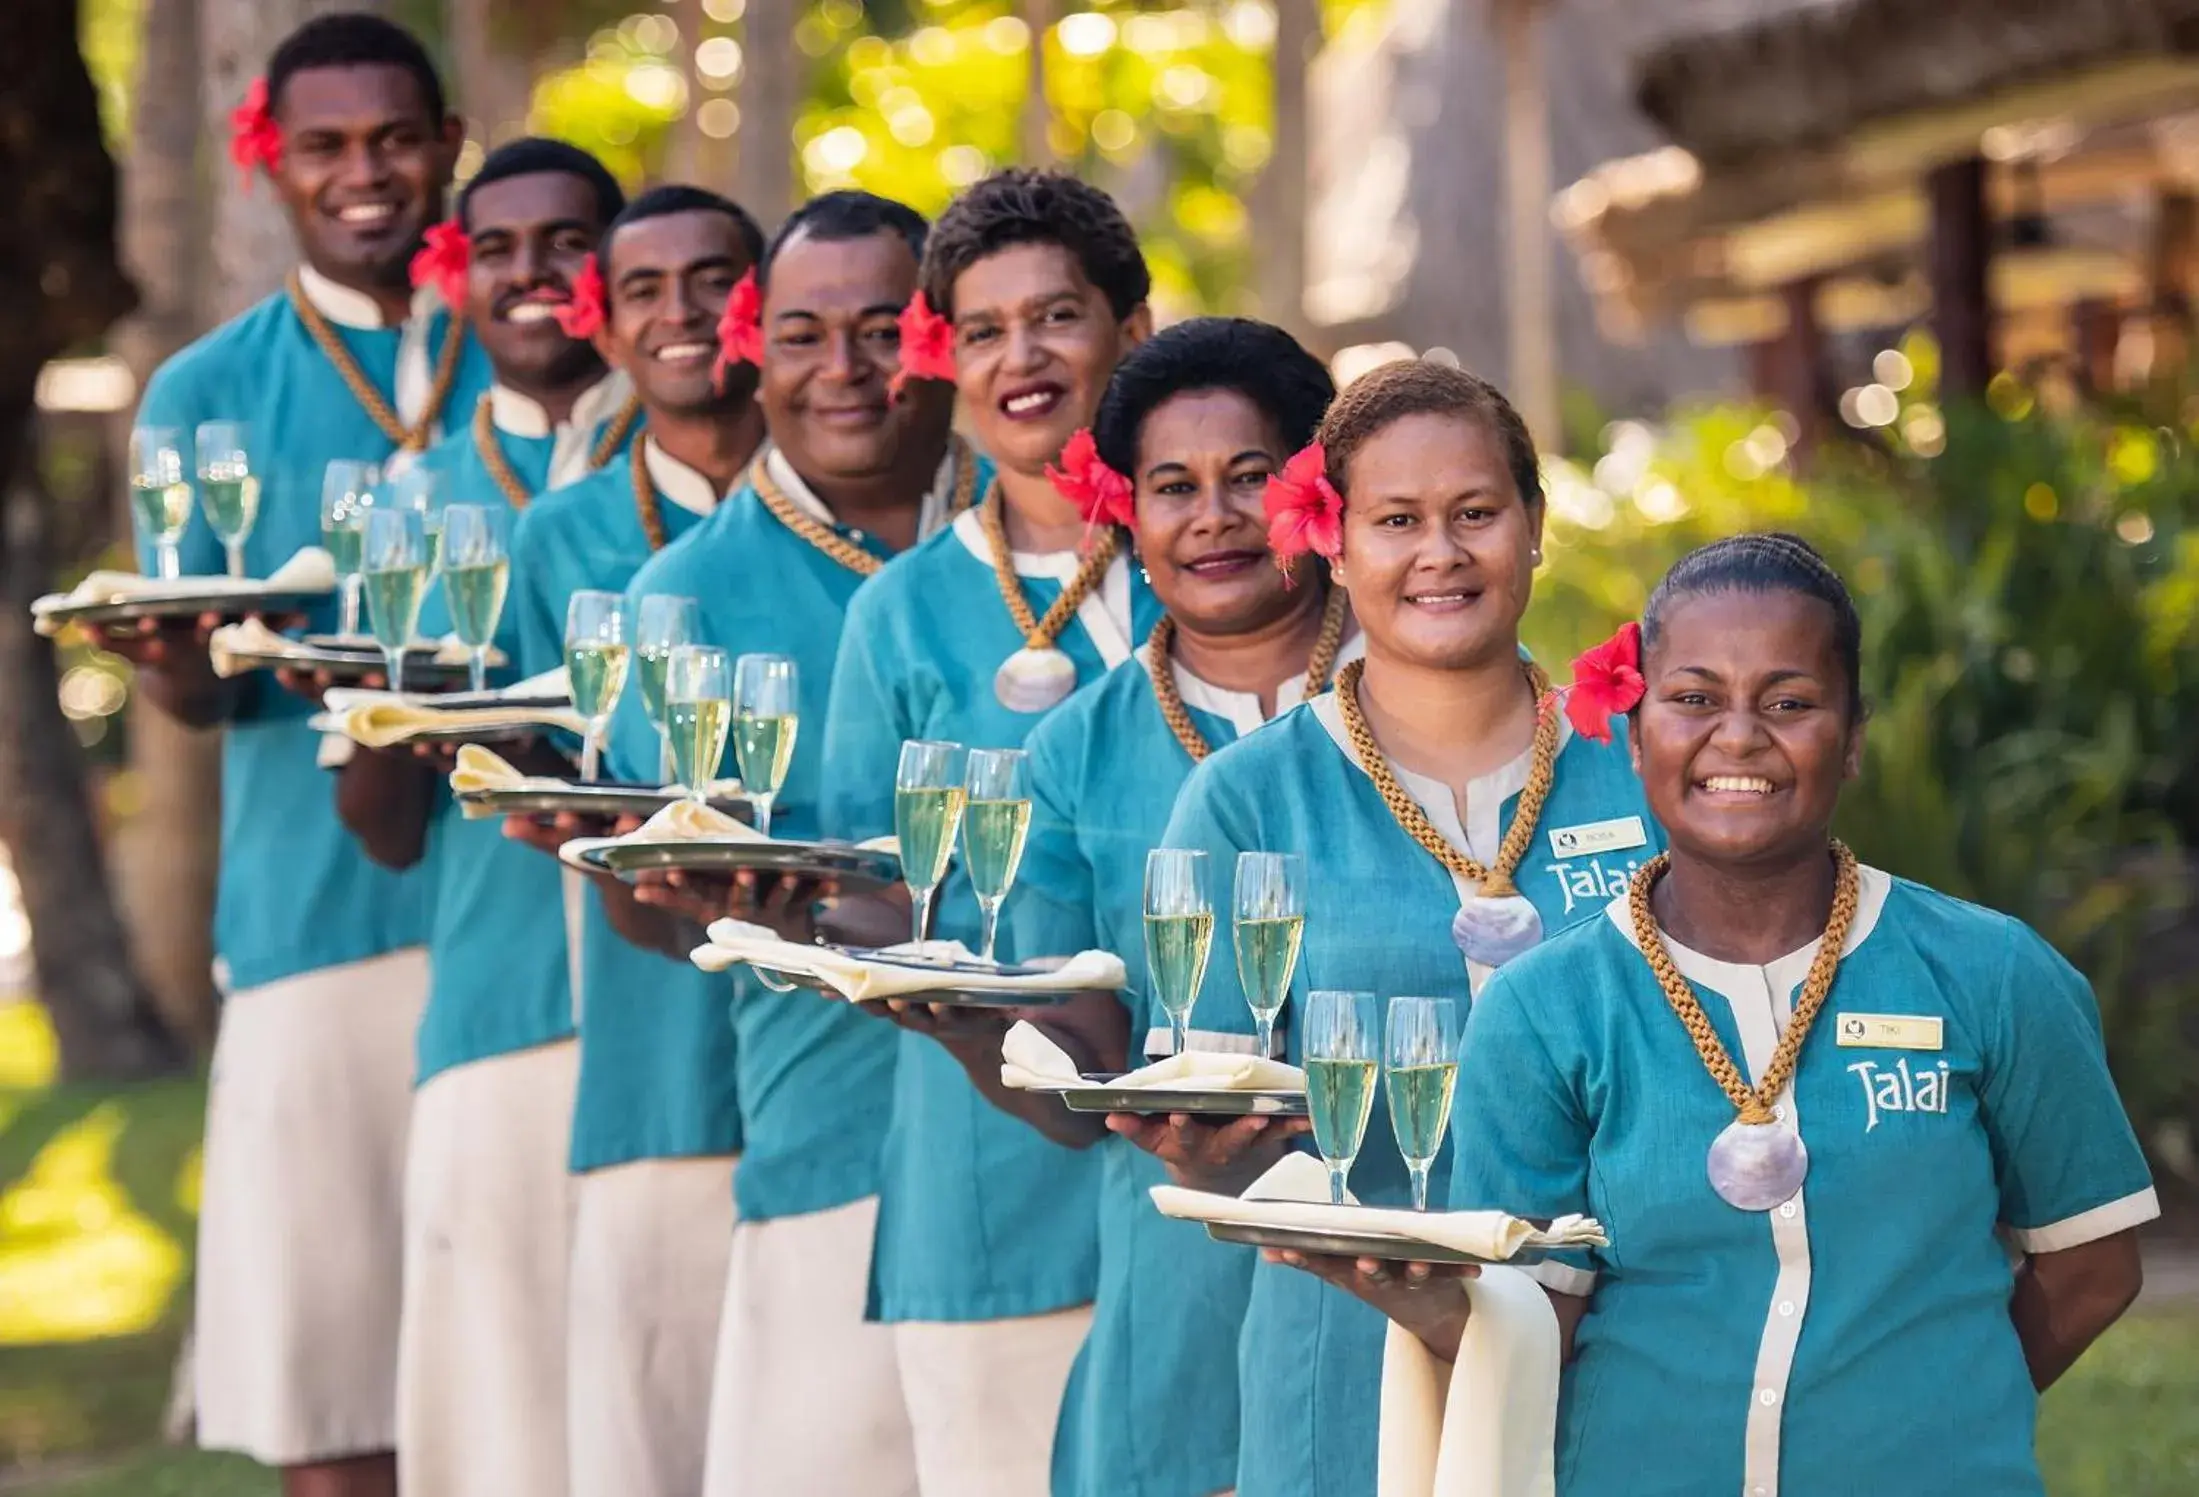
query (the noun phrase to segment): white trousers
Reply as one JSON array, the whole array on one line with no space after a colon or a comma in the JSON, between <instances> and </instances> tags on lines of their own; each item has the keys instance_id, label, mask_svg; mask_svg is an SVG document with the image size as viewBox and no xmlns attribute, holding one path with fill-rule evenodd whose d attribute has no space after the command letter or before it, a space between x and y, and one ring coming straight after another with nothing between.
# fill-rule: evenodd
<instances>
[{"instance_id":1,"label":"white trousers","mask_svg":"<svg viewBox=\"0 0 2199 1497\"><path fill-rule=\"evenodd\" d=\"M429 983L425 954L415 949L293 977L232 995L223 1006L209 1083L198 1238L193 1366L199 1444L280 1467L385 1451L396 1444L395 1396L402 1251L400 1218L414 1042Z\"/></svg>"},{"instance_id":2,"label":"white trousers","mask_svg":"<svg viewBox=\"0 0 2199 1497\"><path fill-rule=\"evenodd\" d=\"M572 1178L566 1169L577 1066L577 1043L567 1040L452 1068L431 1078L416 1094L405 1181L405 1287L398 1362L399 1484L407 1497L559 1497L567 1493L566 1353Z\"/></svg>"},{"instance_id":3,"label":"white trousers","mask_svg":"<svg viewBox=\"0 0 2199 1497\"><path fill-rule=\"evenodd\" d=\"M695 1497L702 1489L714 1359L734 1228L732 1155L632 1162L577 1175L570 1292L568 1407L571 1497Z\"/></svg>"},{"instance_id":4,"label":"white trousers","mask_svg":"<svg viewBox=\"0 0 2199 1497\"><path fill-rule=\"evenodd\" d=\"M1053 1445L1066 1381L1093 1319L1090 1305L1042 1315L969 1323L910 1322L893 1326L909 1420L914 1431L919 1487L924 1497L1048 1497Z\"/></svg>"},{"instance_id":5,"label":"white trousers","mask_svg":"<svg viewBox=\"0 0 2199 1497\"><path fill-rule=\"evenodd\" d=\"M878 1203L871 1197L821 1212L736 1225L726 1286L711 1412L704 1497L917 1497L915 1457L891 1328L864 1322L869 1264Z\"/></svg>"}]
</instances>

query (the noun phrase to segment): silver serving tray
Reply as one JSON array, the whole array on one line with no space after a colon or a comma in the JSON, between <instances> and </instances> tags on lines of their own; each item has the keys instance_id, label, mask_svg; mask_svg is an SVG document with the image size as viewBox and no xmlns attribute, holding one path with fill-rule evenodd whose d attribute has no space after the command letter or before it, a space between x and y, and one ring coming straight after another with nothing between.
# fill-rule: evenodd
<instances>
[{"instance_id":1,"label":"silver serving tray","mask_svg":"<svg viewBox=\"0 0 2199 1497\"><path fill-rule=\"evenodd\" d=\"M1526 1266L1542 1262L1549 1255L1542 1247L1526 1246L1509 1259L1492 1260L1461 1253L1430 1243L1384 1232L1328 1232L1281 1226L1207 1221L1209 1236L1217 1241L1315 1254L1414 1263Z\"/></svg>"},{"instance_id":2,"label":"silver serving tray","mask_svg":"<svg viewBox=\"0 0 2199 1497\"><path fill-rule=\"evenodd\" d=\"M1084 1085L1061 1087L1055 1092L1071 1111L1094 1113L1124 1113L1151 1116L1182 1114L1229 1117L1253 1116L1302 1117L1309 1115L1306 1095L1298 1091L1183 1088L1122 1087L1110 1085L1115 1076L1087 1075Z\"/></svg>"},{"instance_id":3,"label":"silver serving tray","mask_svg":"<svg viewBox=\"0 0 2199 1497\"><path fill-rule=\"evenodd\" d=\"M629 880L642 872L659 869L733 872L751 870L837 880L845 894L875 893L899 883L902 870L897 856L844 843L779 841L768 843L668 840L661 842L623 842L590 849L583 855L586 861Z\"/></svg>"},{"instance_id":4,"label":"silver serving tray","mask_svg":"<svg viewBox=\"0 0 2199 1497\"><path fill-rule=\"evenodd\" d=\"M55 623L105 624L155 618L191 617L214 612L229 622L253 615L300 611L330 596L328 591L285 590L246 593L226 592L169 595L58 606L43 612L41 617Z\"/></svg>"},{"instance_id":5,"label":"silver serving tray","mask_svg":"<svg viewBox=\"0 0 2199 1497\"><path fill-rule=\"evenodd\" d=\"M313 671L327 674L336 684L355 684L371 674L387 675L387 663L379 650L305 645L280 654L239 650L231 652L234 658L259 668ZM403 678L408 691L416 686L465 681L470 677L467 663L437 661L424 649L409 652L403 666ZM438 696L438 705L453 705L451 697ZM490 694L483 694L476 704L491 704Z\"/></svg>"},{"instance_id":6,"label":"silver serving tray","mask_svg":"<svg viewBox=\"0 0 2199 1497\"><path fill-rule=\"evenodd\" d=\"M1077 995L1077 990L1029 990L1013 993L984 989L964 989L951 986L952 973L965 972L1015 976L1038 975L1047 970L1010 963L924 959L901 954L886 954L874 948L836 947L839 952L871 962L916 971L937 972L949 979L947 985L917 993L898 994L894 997L905 1001L973 1008L1012 1009L1048 1007L1066 1003ZM803 988L839 997L838 990L811 974L758 966L754 968L770 985Z\"/></svg>"},{"instance_id":7,"label":"silver serving tray","mask_svg":"<svg viewBox=\"0 0 2199 1497\"><path fill-rule=\"evenodd\" d=\"M459 793L455 798L465 805L481 807L501 815L530 814L549 815L571 813L610 819L626 815L651 816L682 797L684 792L644 786L607 783L575 783L555 791L533 788L479 790ZM752 809L743 798L711 798L709 805L744 822L752 822Z\"/></svg>"}]
</instances>

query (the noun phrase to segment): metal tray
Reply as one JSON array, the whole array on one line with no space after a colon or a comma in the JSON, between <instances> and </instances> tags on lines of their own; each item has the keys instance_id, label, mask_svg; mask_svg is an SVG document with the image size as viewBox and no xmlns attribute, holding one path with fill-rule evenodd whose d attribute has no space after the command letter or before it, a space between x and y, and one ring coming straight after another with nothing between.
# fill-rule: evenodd
<instances>
[{"instance_id":1,"label":"metal tray","mask_svg":"<svg viewBox=\"0 0 2199 1497\"><path fill-rule=\"evenodd\" d=\"M264 654L247 650L232 651L233 658L259 668L326 672L337 685L355 684L371 674L387 675L387 663L379 650L306 645L280 654ZM427 650L409 651L403 667L403 678L408 690L418 686L467 681L470 673L465 662L436 661ZM489 704L490 699L485 693L479 704ZM450 699L439 697L438 701L448 704Z\"/></svg>"},{"instance_id":2,"label":"metal tray","mask_svg":"<svg viewBox=\"0 0 2199 1497\"><path fill-rule=\"evenodd\" d=\"M1331 1232L1272 1225L1257 1225L1229 1222L1206 1222L1210 1237L1217 1241L1325 1255L1372 1258L1400 1262L1525 1266L1542 1262L1547 1256L1547 1249L1527 1245L1508 1260L1491 1260L1469 1255L1420 1240L1384 1232Z\"/></svg>"},{"instance_id":3,"label":"metal tray","mask_svg":"<svg viewBox=\"0 0 2199 1497\"><path fill-rule=\"evenodd\" d=\"M980 972L995 975L1037 975L1046 970L1013 964L920 959L901 954L886 954L872 948L836 947L842 953L868 961L916 971L937 972L950 979L949 985L920 992L894 995L905 1001L973 1008L1014 1009L1048 1007L1066 1003L1077 995L1077 990L1029 990L1012 993L986 989L964 989L951 986L951 975L957 972ZM806 989L839 997L838 990L811 974L751 965L770 986Z\"/></svg>"},{"instance_id":4,"label":"metal tray","mask_svg":"<svg viewBox=\"0 0 2199 1497\"><path fill-rule=\"evenodd\" d=\"M1309 1115L1306 1095L1299 1091L1137 1087L1127 1088L1109 1085L1117 1077L1104 1075L1086 1076L1084 1086L1062 1087L1055 1092L1071 1111L1094 1113L1124 1113L1152 1116L1181 1114L1228 1117L1254 1116L1301 1117Z\"/></svg>"},{"instance_id":5,"label":"metal tray","mask_svg":"<svg viewBox=\"0 0 2199 1497\"><path fill-rule=\"evenodd\" d=\"M901 870L898 856L843 843L779 841L772 842L669 840L661 842L621 842L587 850L585 860L625 878L658 868L732 872L745 869L837 880L845 894L875 893L900 882Z\"/></svg>"},{"instance_id":6,"label":"metal tray","mask_svg":"<svg viewBox=\"0 0 2199 1497\"><path fill-rule=\"evenodd\" d=\"M685 794L649 786L609 783L574 783L555 791L544 788L495 789L463 792L455 798L465 805L477 806L499 814L532 814L549 815L569 813L608 818L630 815L650 817ZM752 821L752 809L743 798L711 798L709 805L744 822Z\"/></svg>"},{"instance_id":7,"label":"metal tray","mask_svg":"<svg viewBox=\"0 0 2199 1497\"><path fill-rule=\"evenodd\" d=\"M328 591L283 590L241 593L233 591L193 594L177 594L57 606L42 612L41 617L53 623L107 624L153 618L190 617L213 612L230 622L252 615L301 611L330 596Z\"/></svg>"}]
</instances>

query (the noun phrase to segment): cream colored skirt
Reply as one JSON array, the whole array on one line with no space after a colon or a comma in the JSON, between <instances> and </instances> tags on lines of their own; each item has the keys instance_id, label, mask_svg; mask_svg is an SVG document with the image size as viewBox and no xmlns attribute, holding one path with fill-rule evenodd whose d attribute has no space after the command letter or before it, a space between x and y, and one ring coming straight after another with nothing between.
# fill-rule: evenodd
<instances>
[{"instance_id":1,"label":"cream colored skirt","mask_svg":"<svg viewBox=\"0 0 2199 1497\"><path fill-rule=\"evenodd\" d=\"M287 1466L389 1450L396 1439L395 1395L402 1250L400 1216L415 1035L429 984L425 953L413 949L290 978L233 995L224 1004L212 1065L204 1145L193 1356L198 1442L207 1449L241 1452L266 1466Z\"/></svg>"},{"instance_id":2,"label":"cream colored skirt","mask_svg":"<svg viewBox=\"0 0 2199 1497\"><path fill-rule=\"evenodd\" d=\"M1048 1497L1054 1438L1067 1379L1093 1319L1090 1305L1042 1315L969 1323L910 1322L893 1326L906 1403L914 1436L920 1492L926 1497Z\"/></svg>"},{"instance_id":3,"label":"cream colored skirt","mask_svg":"<svg viewBox=\"0 0 2199 1497\"><path fill-rule=\"evenodd\" d=\"M405 1284L398 1364L399 1485L407 1497L559 1497L567 1493L567 1317L573 1178L566 1169L578 1055L577 1042L567 1040L453 1068L435 1076L417 1091L405 1182Z\"/></svg>"},{"instance_id":4,"label":"cream colored skirt","mask_svg":"<svg viewBox=\"0 0 2199 1497\"><path fill-rule=\"evenodd\" d=\"M695 1497L702 1487L713 1370L734 1228L733 1156L637 1161L577 1175L570 1297L569 1433L571 1497Z\"/></svg>"}]
</instances>

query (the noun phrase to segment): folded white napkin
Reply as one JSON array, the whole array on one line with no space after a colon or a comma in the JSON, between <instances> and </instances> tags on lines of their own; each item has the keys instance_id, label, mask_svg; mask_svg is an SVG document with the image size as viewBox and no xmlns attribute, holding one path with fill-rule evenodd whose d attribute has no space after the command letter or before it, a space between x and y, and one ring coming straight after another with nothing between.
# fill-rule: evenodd
<instances>
[{"instance_id":1,"label":"folded white napkin","mask_svg":"<svg viewBox=\"0 0 2199 1497\"><path fill-rule=\"evenodd\" d=\"M1108 1081L1109 1087L1235 1091L1304 1091L1304 1071L1277 1061L1226 1052L1186 1051ZM1003 1039L1002 1084L1017 1089L1050 1090L1086 1084L1070 1056L1040 1030L1026 1022L1018 1022Z\"/></svg>"},{"instance_id":2,"label":"folded white napkin","mask_svg":"<svg viewBox=\"0 0 2199 1497\"><path fill-rule=\"evenodd\" d=\"M722 971L739 964L752 963L778 971L803 973L820 980L851 1001L867 1001L955 989L1012 994L1019 991L1053 992L1065 989L1119 990L1128 976L1120 959L1107 952L1089 951L1075 955L1060 966L1041 973L1009 975L963 970L927 970L912 965L856 958L836 948L787 942L761 926L723 919L709 926L709 942L690 955L695 965L706 971ZM878 957L918 957L968 963L976 959L960 942L928 941L919 948L912 943L881 950Z\"/></svg>"},{"instance_id":3,"label":"folded white napkin","mask_svg":"<svg viewBox=\"0 0 2199 1497\"><path fill-rule=\"evenodd\" d=\"M1417 1337L1394 1322L1388 1327L1380 1405L1377 1497L1554 1497L1554 1447L1562 1365L1561 1337L1554 1310L1540 1285L1520 1269L1491 1266L1460 1282L1471 1307L1455 1363L1442 1363Z\"/></svg>"},{"instance_id":4,"label":"folded white napkin","mask_svg":"<svg viewBox=\"0 0 2199 1497\"><path fill-rule=\"evenodd\" d=\"M618 838L577 838L562 845L559 857L571 866L593 870L585 860L585 853L610 845L626 843L643 844L686 841L768 843L781 841L707 804L683 797L662 809L640 827ZM899 854L898 838L887 836L856 844L863 849ZM721 797L742 794L738 780L727 780L706 787L706 794Z\"/></svg>"},{"instance_id":5,"label":"folded white napkin","mask_svg":"<svg viewBox=\"0 0 2199 1497\"><path fill-rule=\"evenodd\" d=\"M221 596L249 597L270 594L321 593L334 591L337 581L333 559L323 548L309 546L300 550L265 579L212 576L163 579L110 570L94 570L67 594L47 594L30 605L38 633L52 635L64 621L47 617L56 611L128 601Z\"/></svg>"},{"instance_id":6,"label":"folded white napkin","mask_svg":"<svg viewBox=\"0 0 2199 1497\"><path fill-rule=\"evenodd\" d=\"M387 693L330 691L323 700L327 710L322 716L331 730L368 748L386 748L424 733L475 732L514 727L538 727L584 734L587 722L568 707L514 705L495 707L436 707L430 699L402 699Z\"/></svg>"},{"instance_id":7,"label":"folded white napkin","mask_svg":"<svg viewBox=\"0 0 2199 1497\"><path fill-rule=\"evenodd\" d=\"M1326 1168L1310 1154L1295 1153L1285 1156L1240 1197L1167 1186L1151 1187L1152 1199L1164 1214L1181 1219L1301 1228L1316 1231L1386 1234L1437 1246L1499 1263L1527 1247L1603 1246L1606 1240L1599 1223L1581 1216L1562 1217L1546 1230L1499 1211L1424 1212L1329 1205Z\"/></svg>"}]
</instances>

